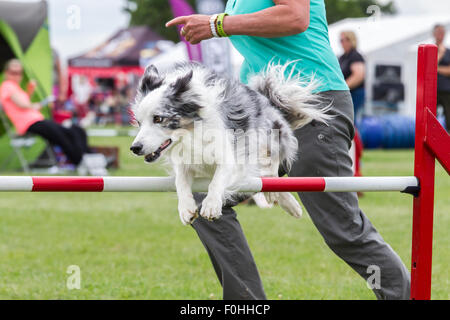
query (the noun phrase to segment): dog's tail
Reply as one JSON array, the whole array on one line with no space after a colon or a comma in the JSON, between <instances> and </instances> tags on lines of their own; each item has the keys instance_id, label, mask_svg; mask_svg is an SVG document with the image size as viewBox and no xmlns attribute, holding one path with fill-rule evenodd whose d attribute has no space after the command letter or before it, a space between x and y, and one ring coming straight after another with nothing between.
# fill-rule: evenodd
<instances>
[{"instance_id":1,"label":"dog's tail","mask_svg":"<svg viewBox=\"0 0 450 320\"><path fill-rule=\"evenodd\" d=\"M315 79L304 80L298 74L293 77L292 73L295 61L282 65L270 63L266 70L260 73L255 75L249 79L249 86L253 89L259 92L268 98L274 107L281 111L283 115L293 129L297 129L309 123L314 120L325 123L332 119L332 115L326 113L331 109L330 105L319 109L317 105L324 105L320 97L313 91L318 88L319 84ZM287 70L291 65L291 73L287 76Z\"/></svg>"}]
</instances>

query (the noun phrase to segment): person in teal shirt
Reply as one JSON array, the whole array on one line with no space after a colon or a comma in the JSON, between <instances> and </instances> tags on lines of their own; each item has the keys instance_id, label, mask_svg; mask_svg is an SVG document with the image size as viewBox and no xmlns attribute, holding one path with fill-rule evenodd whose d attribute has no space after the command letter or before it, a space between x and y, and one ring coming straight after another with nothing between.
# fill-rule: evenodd
<instances>
[{"instance_id":1,"label":"person in teal shirt","mask_svg":"<svg viewBox=\"0 0 450 320\"><path fill-rule=\"evenodd\" d=\"M249 76L264 70L270 60L283 65L289 62L295 61L295 72L300 74L306 79L314 77L321 84L317 91L342 90L348 90L338 62L330 46L328 35L328 28L325 13L325 6L323 1L311 1L310 8L310 20L308 29L304 32L284 37L269 38L240 35L231 36L230 39L234 47L242 54L245 59L241 69L241 82L246 83ZM275 4L271 0L249 1L232 0L227 2L226 11L229 15L236 15L257 12L273 6Z\"/></svg>"},{"instance_id":2,"label":"person in teal shirt","mask_svg":"<svg viewBox=\"0 0 450 320\"><path fill-rule=\"evenodd\" d=\"M313 122L295 131L299 146L298 157L289 172L280 167L280 175L299 176L353 176L352 163L349 152L354 133L352 100L337 59L330 47L324 0L228 0L226 6L226 16L222 15L215 21L215 30L211 27L209 15L196 15L178 17L168 22L166 26L182 24L181 35L193 45L217 35L229 36L232 43L245 59L241 69L240 79L245 84L251 74L261 72L271 63L285 64L293 61L290 73L299 74L302 78L318 81L317 94L321 96L319 108L331 105L331 113L335 117L327 125ZM299 196L309 215L329 248L366 280L378 299L410 299L410 273L399 257L383 239L359 207L356 193L331 193L299 192ZM257 268L234 210L224 206L222 218L211 222L200 217L194 222L193 226L209 255L222 287L224 299L267 299ZM371 283L374 267L379 271L379 283ZM201 199L196 195L197 202L201 204ZM299 269L304 262L299 261Z\"/></svg>"}]
</instances>

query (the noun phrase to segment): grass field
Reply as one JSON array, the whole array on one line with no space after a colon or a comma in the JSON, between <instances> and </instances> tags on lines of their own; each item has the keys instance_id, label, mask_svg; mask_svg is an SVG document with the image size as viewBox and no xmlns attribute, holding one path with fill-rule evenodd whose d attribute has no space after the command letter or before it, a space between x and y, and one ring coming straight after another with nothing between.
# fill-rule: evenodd
<instances>
[{"instance_id":1,"label":"grass field","mask_svg":"<svg viewBox=\"0 0 450 320\"><path fill-rule=\"evenodd\" d=\"M176 196L172 194L146 194L142 193L104 194L85 193L55 194L5 193L0 195L0 299L221 299L221 288L205 251L192 228L181 225L176 210ZM328 249L307 215L302 220L295 220L277 208L267 210L241 205L236 209L260 271L268 298L273 299L374 299L374 296L360 277ZM412 208L412 196L396 193L366 193L359 204L382 235L399 254L409 268L410 263ZM450 195L450 180L443 169L437 166L432 299L449 299ZM371 151L365 153L363 171L366 176L385 175L413 175L413 151ZM118 145L121 149L121 169L111 173L115 175L165 175L161 168L144 164L142 160L131 156L128 150L131 138L92 138L92 145ZM81 271L81 290L69 290L66 286L69 265L78 265ZM14 174L2 171L1 175Z\"/></svg>"}]
</instances>

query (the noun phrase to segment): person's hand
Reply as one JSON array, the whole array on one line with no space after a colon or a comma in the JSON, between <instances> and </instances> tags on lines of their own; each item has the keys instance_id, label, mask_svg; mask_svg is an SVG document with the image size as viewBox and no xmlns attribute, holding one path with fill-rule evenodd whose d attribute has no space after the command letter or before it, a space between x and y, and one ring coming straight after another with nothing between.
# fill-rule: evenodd
<instances>
[{"instance_id":1,"label":"person's hand","mask_svg":"<svg viewBox=\"0 0 450 320\"><path fill-rule=\"evenodd\" d=\"M31 107L33 108L31 109L40 110L42 107L43 106L39 103L32 103Z\"/></svg>"},{"instance_id":2,"label":"person's hand","mask_svg":"<svg viewBox=\"0 0 450 320\"><path fill-rule=\"evenodd\" d=\"M29 81L27 85L27 91L29 95L32 95L34 92L37 86L37 82L33 79Z\"/></svg>"},{"instance_id":3,"label":"person's hand","mask_svg":"<svg viewBox=\"0 0 450 320\"><path fill-rule=\"evenodd\" d=\"M210 16L206 15L194 15L177 17L166 23L166 27L169 27L179 25L184 25L180 33L186 40L192 44L197 44L204 40L209 39L213 37L211 30L210 23Z\"/></svg>"}]
</instances>

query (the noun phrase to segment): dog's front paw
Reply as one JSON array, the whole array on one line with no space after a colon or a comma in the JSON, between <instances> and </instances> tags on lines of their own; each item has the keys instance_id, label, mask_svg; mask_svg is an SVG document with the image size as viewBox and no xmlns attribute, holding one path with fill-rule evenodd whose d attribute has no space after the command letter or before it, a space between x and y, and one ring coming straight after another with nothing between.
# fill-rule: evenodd
<instances>
[{"instance_id":1,"label":"dog's front paw","mask_svg":"<svg viewBox=\"0 0 450 320\"><path fill-rule=\"evenodd\" d=\"M208 195L203 201L200 213L201 216L206 219L211 221L212 220L219 219L222 214L222 199L221 199L217 197Z\"/></svg>"},{"instance_id":2,"label":"dog's front paw","mask_svg":"<svg viewBox=\"0 0 450 320\"><path fill-rule=\"evenodd\" d=\"M193 223L193 221L197 218L198 214L198 209L194 199L193 198L189 198L187 199L179 202L178 208L180 219L184 225L188 225Z\"/></svg>"}]
</instances>

